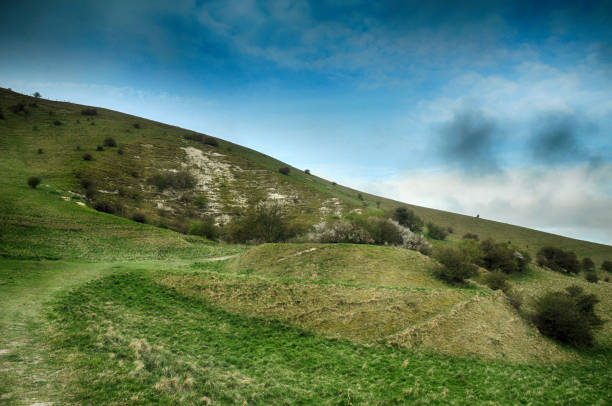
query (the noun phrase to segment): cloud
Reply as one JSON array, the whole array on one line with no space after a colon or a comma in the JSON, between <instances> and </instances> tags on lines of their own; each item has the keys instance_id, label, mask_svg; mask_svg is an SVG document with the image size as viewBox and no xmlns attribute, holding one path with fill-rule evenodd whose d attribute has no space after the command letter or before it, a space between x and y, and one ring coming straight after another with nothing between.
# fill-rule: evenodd
<instances>
[{"instance_id":1,"label":"cloud","mask_svg":"<svg viewBox=\"0 0 612 406\"><path fill-rule=\"evenodd\" d=\"M478 214L485 218L597 242L612 244L612 182L612 163L607 163L594 167L584 164L551 168L543 166L532 166L479 177L469 176L460 171L411 171L386 181L369 184L353 185L383 196L415 204L474 216Z\"/></svg>"},{"instance_id":2,"label":"cloud","mask_svg":"<svg viewBox=\"0 0 612 406\"><path fill-rule=\"evenodd\" d=\"M591 159L583 144L585 144L585 138L588 138L590 132L594 132L595 128L572 114L564 112L541 114L537 119L535 125L535 129L529 142L533 156L536 161L552 163L561 163L571 161L582 161Z\"/></svg>"},{"instance_id":3,"label":"cloud","mask_svg":"<svg viewBox=\"0 0 612 406\"><path fill-rule=\"evenodd\" d=\"M500 140L499 131L495 122L481 112L473 110L455 113L454 117L443 125L439 131L439 151L445 162L451 166L457 166L469 172L478 173L496 172L500 169L496 160L495 147Z\"/></svg>"}]
</instances>

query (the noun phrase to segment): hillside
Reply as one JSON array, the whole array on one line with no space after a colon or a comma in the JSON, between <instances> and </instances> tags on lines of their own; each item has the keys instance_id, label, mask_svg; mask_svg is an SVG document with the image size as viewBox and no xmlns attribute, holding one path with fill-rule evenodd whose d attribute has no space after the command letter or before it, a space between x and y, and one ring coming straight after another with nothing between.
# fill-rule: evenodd
<instances>
[{"instance_id":1,"label":"hillside","mask_svg":"<svg viewBox=\"0 0 612 406\"><path fill-rule=\"evenodd\" d=\"M248 246L221 243L182 233L190 222L209 216L223 225L258 200L276 201L290 211L295 221L308 225L358 209L376 215L404 204L357 192L292 167L287 176L277 172L285 164L263 154L220 140L209 145L204 135L96 107L96 115L82 115L89 107L38 99L1 90L0 105L4 118L0 120L0 188L0 405L50 405L249 404L271 405L430 404L606 404L610 398L612 346L612 296L609 282L587 283L582 276L567 276L531 264L527 271L511 276L512 286L525 300L519 311L505 294L480 284L478 276L465 286L450 285L434 277L435 259L415 251L393 246L311 243L299 238L294 242ZM545 337L527 320L535 299L546 292L576 284L599 298L595 311L608 323L595 332L595 347L574 349ZM535 252L539 246L553 245L591 256L596 262L612 257L612 247L575 240L500 223L406 204L428 221L456 229L446 241L433 243L452 247L467 231L513 243ZM197 178L196 184L182 189L181 172ZM35 174L43 179L38 188L30 188L25 181ZM156 175L175 182L173 187L158 188ZM131 220L136 213L144 216L146 223ZM117 146L102 146L112 136ZM93 208L112 208L113 215Z\"/></svg>"},{"instance_id":2,"label":"hillside","mask_svg":"<svg viewBox=\"0 0 612 406\"><path fill-rule=\"evenodd\" d=\"M1 181L6 187L24 182L28 176L41 175L44 184L70 201L88 201L118 215L129 218L135 214L144 215L149 223L185 232L193 220L210 215L219 224L225 224L251 204L263 200L278 202L288 210L298 223L306 227L317 223L331 215L342 215L358 208L376 214L403 206L408 207L425 220L455 230L449 239L459 239L468 232L502 241L511 241L534 254L541 247L547 245L574 250L580 257L589 256L598 263L612 256L612 247L573 239L497 222L402 203L350 189L292 167L287 175L279 174L278 169L288 165L263 154L220 139L209 143L210 136L105 109L33 98L0 88L0 108L4 117L0 122L0 149L3 155L0 165L6 175ZM180 186L182 174L190 174L195 180L195 185ZM106 138L113 138L116 147L103 146ZM178 183L177 187L166 187L165 182ZM83 159L85 154L92 156L90 162Z\"/></svg>"}]
</instances>

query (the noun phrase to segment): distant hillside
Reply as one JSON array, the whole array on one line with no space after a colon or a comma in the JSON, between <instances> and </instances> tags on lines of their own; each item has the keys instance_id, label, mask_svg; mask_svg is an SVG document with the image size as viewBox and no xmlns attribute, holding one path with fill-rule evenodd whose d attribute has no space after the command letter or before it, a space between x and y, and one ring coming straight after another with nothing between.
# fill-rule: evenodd
<instances>
[{"instance_id":1,"label":"distant hillside","mask_svg":"<svg viewBox=\"0 0 612 406\"><path fill-rule=\"evenodd\" d=\"M402 203L351 189L290 166L264 154L226 141L184 129L101 108L35 98L0 88L0 150L2 154L0 165L4 175L0 181L3 185L24 185L29 176L40 176L43 183L68 200L87 204L123 217L131 218L136 214L144 216L150 224L185 231L190 222L205 216L213 217L218 224L226 223L256 201L266 200L281 203L303 225L313 225L331 215L341 216L356 208L378 214L403 206L409 207L425 220L454 229L449 240L458 239L468 232L502 241L510 241L535 253L541 246L548 245L575 250L579 257L589 256L598 262L612 257L612 247L573 239L497 222ZM282 167L289 167L288 174L278 173Z\"/></svg>"}]
</instances>

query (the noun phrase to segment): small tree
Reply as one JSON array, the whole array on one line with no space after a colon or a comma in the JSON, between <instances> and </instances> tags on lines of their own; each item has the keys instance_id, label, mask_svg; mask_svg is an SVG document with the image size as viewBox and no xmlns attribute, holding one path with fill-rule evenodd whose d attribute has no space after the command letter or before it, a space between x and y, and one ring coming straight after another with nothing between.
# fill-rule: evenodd
<instances>
[{"instance_id":1,"label":"small tree","mask_svg":"<svg viewBox=\"0 0 612 406\"><path fill-rule=\"evenodd\" d=\"M306 169L304 170L305 174L310 175L311 173L309 169Z\"/></svg>"},{"instance_id":2,"label":"small tree","mask_svg":"<svg viewBox=\"0 0 612 406\"><path fill-rule=\"evenodd\" d=\"M284 175L288 175L290 172L290 168L286 166L278 169L278 172Z\"/></svg>"},{"instance_id":3,"label":"small tree","mask_svg":"<svg viewBox=\"0 0 612 406\"><path fill-rule=\"evenodd\" d=\"M441 264L433 270L434 275L447 282L453 284L463 284L469 278L475 274L475 269L467 257L462 254L462 252L456 249L448 247L444 247L437 250L433 257Z\"/></svg>"},{"instance_id":4,"label":"small tree","mask_svg":"<svg viewBox=\"0 0 612 406\"><path fill-rule=\"evenodd\" d=\"M448 234L446 229L435 224L431 222L430 221L427 225L428 233L431 238L439 240L444 240Z\"/></svg>"},{"instance_id":5,"label":"small tree","mask_svg":"<svg viewBox=\"0 0 612 406\"><path fill-rule=\"evenodd\" d=\"M414 232L421 232L424 225L423 220L419 217L411 210L407 209L403 207L400 207L395 210L393 217L399 224L408 228Z\"/></svg>"},{"instance_id":6,"label":"small tree","mask_svg":"<svg viewBox=\"0 0 612 406\"><path fill-rule=\"evenodd\" d=\"M585 257L581 262L582 270L585 271L590 271L595 269L595 264L591 258L587 257Z\"/></svg>"},{"instance_id":7,"label":"small tree","mask_svg":"<svg viewBox=\"0 0 612 406\"><path fill-rule=\"evenodd\" d=\"M594 313L594 307L599 301L594 294L585 294L582 288L576 285L568 287L565 291L551 292L539 298L535 303L535 311L532 317L534 323L542 334L574 346L593 346L593 330L600 327L604 322Z\"/></svg>"},{"instance_id":8,"label":"small tree","mask_svg":"<svg viewBox=\"0 0 612 406\"><path fill-rule=\"evenodd\" d=\"M188 233L192 235L196 235L212 240L217 240L219 236L219 231L212 220L213 219L207 219L203 221L199 221L192 223L188 231Z\"/></svg>"},{"instance_id":9,"label":"small tree","mask_svg":"<svg viewBox=\"0 0 612 406\"><path fill-rule=\"evenodd\" d=\"M606 260L602 262L601 269L605 271L610 272L612 273L612 261Z\"/></svg>"},{"instance_id":10,"label":"small tree","mask_svg":"<svg viewBox=\"0 0 612 406\"><path fill-rule=\"evenodd\" d=\"M38 92L36 92L32 95L36 98L41 98L41 94Z\"/></svg>"},{"instance_id":11,"label":"small tree","mask_svg":"<svg viewBox=\"0 0 612 406\"><path fill-rule=\"evenodd\" d=\"M41 182L41 178L36 176L33 176L28 178L27 183L32 189L36 189L37 187Z\"/></svg>"},{"instance_id":12,"label":"small tree","mask_svg":"<svg viewBox=\"0 0 612 406\"><path fill-rule=\"evenodd\" d=\"M597 283L599 280L599 278L597 274L593 271L587 271L585 274L585 278L588 282L593 283Z\"/></svg>"}]
</instances>

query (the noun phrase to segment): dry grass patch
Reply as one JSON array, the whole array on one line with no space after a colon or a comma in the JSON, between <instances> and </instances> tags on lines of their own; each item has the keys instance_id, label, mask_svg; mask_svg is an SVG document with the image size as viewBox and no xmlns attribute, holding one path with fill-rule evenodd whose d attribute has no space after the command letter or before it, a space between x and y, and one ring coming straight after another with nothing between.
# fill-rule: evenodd
<instances>
[{"instance_id":1,"label":"dry grass patch","mask_svg":"<svg viewBox=\"0 0 612 406\"><path fill-rule=\"evenodd\" d=\"M371 286L448 288L447 285L433 277L429 271L434 264L431 259L417 252L396 247L344 244L264 244L242 254L227 267L234 272L250 272L267 277L290 278L347 283L366 284Z\"/></svg>"},{"instance_id":2,"label":"dry grass patch","mask_svg":"<svg viewBox=\"0 0 612 406\"><path fill-rule=\"evenodd\" d=\"M427 350L462 356L474 356L487 359L497 359L525 363L537 361L566 361L573 358L571 352L562 349L550 340L545 338L530 324L522 318L511 306L503 293L499 291L491 295L478 295L453 307L448 313L441 314L419 325L411 327L389 339L389 343L407 347L419 347Z\"/></svg>"},{"instance_id":3,"label":"dry grass patch","mask_svg":"<svg viewBox=\"0 0 612 406\"><path fill-rule=\"evenodd\" d=\"M303 282L287 282L240 277L226 277L220 278L211 274L195 275L175 275L167 276L160 280L162 284L176 288L182 293L201 297L207 302L233 313L279 320L332 337L348 338L354 341L367 342L381 338L427 319L470 297L472 292L459 290L415 289L406 290L348 286Z\"/></svg>"}]
</instances>

